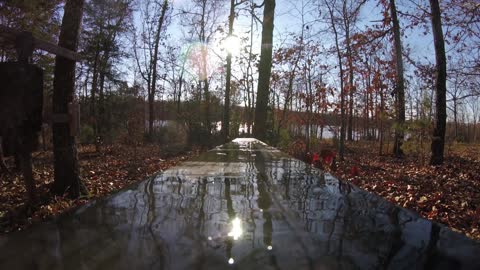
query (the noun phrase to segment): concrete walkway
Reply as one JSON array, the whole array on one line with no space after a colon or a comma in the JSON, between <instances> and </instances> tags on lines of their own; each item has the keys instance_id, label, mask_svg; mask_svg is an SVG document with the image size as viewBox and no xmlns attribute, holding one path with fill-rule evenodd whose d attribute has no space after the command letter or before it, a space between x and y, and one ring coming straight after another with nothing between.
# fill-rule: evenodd
<instances>
[{"instance_id":1,"label":"concrete walkway","mask_svg":"<svg viewBox=\"0 0 480 270\"><path fill-rule=\"evenodd\" d=\"M257 269L448 269L480 269L480 244L437 224L421 218L416 214L395 206L381 198L312 168L255 139L237 139L232 142L214 149L202 155L108 198L91 203L53 222L38 225L29 230L0 237L0 269Z\"/></svg>"}]
</instances>

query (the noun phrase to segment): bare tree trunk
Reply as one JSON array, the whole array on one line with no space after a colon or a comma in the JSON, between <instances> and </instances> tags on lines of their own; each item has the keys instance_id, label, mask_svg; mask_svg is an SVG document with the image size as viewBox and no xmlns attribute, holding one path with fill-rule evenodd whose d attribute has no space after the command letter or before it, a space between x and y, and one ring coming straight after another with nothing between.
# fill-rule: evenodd
<instances>
[{"instance_id":1,"label":"bare tree trunk","mask_svg":"<svg viewBox=\"0 0 480 270\"><path fill-rule=\"evenodd\" d=\"M212 127L210 117L210 100L209 83L208 78L206 78L202 81L203 83L203 90L205 97L205 126L209 135L211 135ZM205 70L205 75L207 72L206 65L207 61L206 52L206 48L202 49L205 50L204 56Z\"/></svg>"},{"instance_id":2,"label":"bare tree trunk","mask_svg":"<svg viewBox=\"0 0 480 270\"><path fill-rule=\"evenodd\" d=\"M351 46L350 31L350 22L348 17L346 5L346 1L344 1L343 6L343 11L345 30L346 47L348 63L349 75L348 73L349 79L348 86L349 100L348 111L349 109L348 115L348 119L347 140L349 141L353 141L353 120L354 92L355 90L354 81L353 58Z\"/></svg>"},{"instance_id":3,"label":"bare tree trunk","mask_svg":"<svg viewBox=\"0 0 480 270\"><path fill-rule=\"evenodd\" d=\"M225 95L224 114L222 126L223 138L224 141L227 142L229 138L229 133L230 111L230 89L231 85L232 55L230 51L228 51L226 62L226 84ZM231 0L229 19L229 23L228 38L231 38L233 31L233 26L235 15L235 0Z\"/></svg>"},{"instance_id":4,"label":"bare tree trunk","mask_svg":"<svg viewBox=\"0 0 480 270\"><path fill-rule=\"evenodd\" d=\"M181 99L183 84L183 80L185 68L185 61L184 64L183 64L179 79L178 95L177 100L177 114L180 114L181 106Z\"/></svg>"},{"instance_id":5,"label":"bare tree trunk","mask_svg":"<svg viewBox=\"0 0 480 270\"><path fill-rule=\"evenodd\" d=\"M453 104L454 122L454 137L456 141L458 138L458 126L457 111L457 99L455 96L453 99Z\"/></svg>"},{"instance_id":6,"label":"bare tree trunk","mask_svg":"<svg viewBox=\"0 0 480 270\"><path fill-rule=\"evenodd\" d=\"M97 117L96 98L97 91L98 85L98 69L99 61L100 49L98 44L97 44L94 61L92 80L91 95L90 114L92 118L93 121L92 126L93 124L94 136L96 152L99 152L100 150L99 142L98 137L98 121Z\"/></svg>"},{"instance_id":7,"label":"bare tree trunk","mask_svg":"<svg viewBox=\"0 0 480 270\"><path fill-rule=\"evenodd\" d=\"M204 100L205 104L204 111L204 125L209 135L211 135L210 110L210 101L209 84L207 70L207 57L208 51L206 46L207 42L207 35L206 31L208 18L210 14L207 14L207 1L205 0L200 1L202 11L200 12L201 17L198 25L199 29L200 27L198 37L199 37L199 41L203 44L201 48L201 72L199 82L199 88L203 92L205 98Z\"/></svg>"},{"instance_id":8,"label":"bare tree trunk","mask_svg":"<svg viewBox=\"0 0 480 270\"><path fill-rule=\"evenodd\" d=\"M364 137L370 139L369 128L370 123L369 120L369 107L371 106L369 98L369 90L368 90L366 91L365 92L365 98L364 127L363 126L364 133ZM371 72L370 65L368 59L366 59L367 67L367 74L365 77L365 81L366 89L371 89Z\"/></svg>"},{"instance_id":9,"label":"bare tree trunk","mask_svg":"<svg viewBox=\"0 0 480 270\"><path fill-rule=\"evenodd\" d=\"M430 165L441 165L444 161L444 149L446 125L446 78L447 74L446 65L446 60L445 45L442 27L441 16L441 12L438 0L430 0L431 11L432 29L434 40L436 63L436 80L435 84L436 102L436 118L434 123L434 127L431 148L432 153L430 161Z\"/></svg>"},{"instance_id":10,"label":"bare tree trunk","mask_svg":"<svg viewBox=\"0 0 480 270\"><path fill-rule=\"evenodd\" d=\"M390 0L390 7L392 19L394 36L394 42L396 62L396 93L397 97L396 101L397 113L397 125L395 129L394 155L401 158L404 154L401 148L403 143L404 138L405 112L405 93L404 74L402 54L402 47L401 40L400 25L397 17L397 13L396 9L395 0Z\"/></svg>"},{"instance_id":11,"label":"bare tree trunk","mask_svg":"<svg viewBox=\"0 0 480 270\"><path fill-rule=\"evenodd\" d=\"M311 67L309 66L307 70L307 83L306 87L308 92L307 97L307 102L306 106L307 112L307 136L306 153L310 152L311 144L311 131L312 119L311 115L313 111L313 103L314 97L313 99L312 80Z\"/></svg>"},{"instance_id":12,"label":"bare tree trunk","mask_svg":"<svg viewBox=\"0 0 480 270\"><path fill-rule=\"evenodd\" d=\"M344 162L345 143L346 133L345 104L345 93L344 84L343 80L344 74L342 59L339 43L338 33L334 19L333 9L329 6L326 1L330 15L330 19L333 29L335 37L335 43L340 72L340 101L341 120L340 135L339 152L340 160Z\"/></svg>"},{"instance_id":13,"label":"bare tree trunk","mask_svg":"<svg viewBox=\"0 0 480 270\"><path fill-rule=\"evenodd\" d=\"M86 192L85 187L82 188L81 180L79 174L79 168L77 156L77 150L75 141L75 137L70 134L70 127L68 122L58 122L53 124L54 162L54 168L55 174L53 186L53 193L61 195L68 191L71 197L79 197L81 193ZM68 115L68 104L73 101L75 77L75 62L57 55L55 62L53 96L53 113L60 115ZM73 51L77 51L79 33L80 29L84 3L84 0L70 0L65 3L64 14L59 39L59 46Z\"/></svg>"},{"instance_id":14,"label":"bare tree trunk","mask_svg":"<svg viewBox=\"0 0 480 270\"><path fill-rule=\"evenodd\" d=\"M282 127L287 118L288 110L288 105L292 103L291 102L293 94L293 84L295 79L296 71L297 70L299 61L301 57L301 53L299 52L298 51L298 55L294 63L294 66L291 72L289 77L287 91L284 104L283 107L283 111L282 116L279 122L277 130L277 134L279 134Z\"/></svg>"},{"instance_id":15,"label":"bare tree trunk","mask_svg":"<svg viewBox=\"0 0 480 270\"><path fill-rule=\"evenodd\" d=\"M159 50L160 36L165 18L165 15L168 8L168 0L164 0L161 11L161 14L159 18L155 35L154 46L154 50L151 64L152 76L151 80L151 84L148 95L149 109L149 136L151 140L153 133L154 113L154 105L156 89L157 73L158 52Z\"/></svg>"},{"instance_id":16,"label":"bare tree trunk","mask_svg":"<svg viewBox=\"0 0 480 270\"><path fill-rule=\"evenodd\" d=\"M379 129L379 145L380 143L379 150L379 155L383 155L384 134L384 125L383 121L384 105L383 88L380 88L380 113L379 122L380 120Z\"/></svg>"},{"instance_id":17,"label":"bare tree trunk","mask_svg":"<svg viewBox=\"0 0 480 270\"><path fill-rule=\"evenodd\" d=\"M98 150L100 147L102 142L104 141L106 124L105 117L105 95L104 91L105 83L106 69L108 58L109 60L110 48L107 47L109 46L105 46L104 51L103 61L102 61L99 75L100 79L98 110L98 113L96 117L96 121L98 133L98 138L96 143Z\"/></svg>"},{"instance_id":18,"label":"bare tree trunk","mask_svg":"<svg viewBox=\"0 0 480 270\"><path fill-rule=\"evenodd\" d=\"M472 142L475 143L476 143L477 139L477 118L478 117L474 116L473 121L473 138Z\"/></svg>"},{"instance_id":19,"label":"bare tree trunk","mask_svg":"<svg viewBox=\"0 0 480 270\"><path fill-rule=\"evenodd\" d=\"M246 77L247 81L247 88L246 86L247 94L247 126L248 134L251 135L252 133L253 120L254 116L254 111L253 104L255 103L253 89L254 89L252 65L253 56L253 52L254 26L254 17L255 19L254 13L255 5L252 4L250 13L251 17L250 26L250 39L249 54Z\"/></svg>"},{"instance_id":20,"label":"bare tree trunk","mask_svg":"<svg viewBox=\"0 0 480 270\"><path fill-rule=\"evenodd\" d=\"M254 136L263 141L266 137L267 110L270 87L270 82L272 59L274 19L275 5L275 0L264 0L264 8L262 32L262 43L260 60L259 71L259 76L257 90L257 96L255 113Z\"/></svg>"},{"instance_id":21,"label":"bare tree trunk","mask_svg":"<svg viewBox=\"0 0 480 270\"><path fill-rule=\"evenodd\" d=\"M154 117L154 97L155 93L149 92L148 95L148 140L151 140L153 135ZM151 81L155 81L154 79Z\"/></svg>"}]
</instances>

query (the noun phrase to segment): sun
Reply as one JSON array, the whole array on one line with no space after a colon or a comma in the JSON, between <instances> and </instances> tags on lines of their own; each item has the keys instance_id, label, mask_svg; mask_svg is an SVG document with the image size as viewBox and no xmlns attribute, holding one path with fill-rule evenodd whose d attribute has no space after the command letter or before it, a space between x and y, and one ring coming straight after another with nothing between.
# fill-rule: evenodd
<instances>
[{"instance_id":1,"label":"sun","mask_svg":"<svg viewBox=\"0 0 480 270\"><path fill-rule=\"evenodd\" d=\"M241 48L241 43L240 39L236 36L235 35L231 35L224 39L222 43L222 48L228 53L229 53L234 56L238 56L240 54Z\"/></svg>"}]
</instances>

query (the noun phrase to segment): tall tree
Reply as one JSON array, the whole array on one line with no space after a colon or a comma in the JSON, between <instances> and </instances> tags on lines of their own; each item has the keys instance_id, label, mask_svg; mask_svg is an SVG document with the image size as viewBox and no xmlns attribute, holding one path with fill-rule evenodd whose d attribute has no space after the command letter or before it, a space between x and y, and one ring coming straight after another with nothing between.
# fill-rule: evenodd
<instances>
[{"instance_id":1,"label":"tall tree","mask_svg":"<svg viewBox=\"0 0 480 270\"><path fill-rule=\"evenodd\" d=\"M328 3L328 1L324 1L328 9L330 22L334 33L335 39L335 47L337 55L338 63L339 67L340 89L340 104L341 120L340 133L339 152L340 160L344 161L344 155L346 132L346 127L345 92L344 81L343 83L344 74L341 49L339 45L339 36L337 28L337 25L335 21L334 8L334 3Z\"/></svg>"},{"instance_id":2,"label":"tall tree","mask_svg":"<svg viewBox=\"0 0 480 270\"><path fill-rule=\"evenodd\" d=\"M140 35L140 45L135 44L134 52L138 70L147 85L148 117L148 132L150 139L153 132L155 116L154 111L154 106L158 76L158 63L161 35L162 31L164 31L167 17L167 12L169 8L169 4L168 0L164 0L161 5L156 1L149 0L145 2L145 6L142 11L144 21ZM141 50L142 52L138 54L137 50ZM152 10L154 11L152 15ZM140 59L142 57L145 59Z\"/></svg>"},{"instance_id":3,"label":"tall tree","mask_svg":"<svg viewBox=\"0 0 480 270\"><path fill-rule=\"evenodd\" d=\"M53 192L57 194L63 194L68 191L70 197L79 197L81 193L86 192L82 184L80 179L76 145L75 138L70 132L70 127L69 122L60 121L53 124L54 164L54 169L55 173L53 187ZM54 115L63 116L67 116L69 103L73 101L75 85L75 61L57 55L55 62L53 96L53 111ZM83 10L84 0L68 0L65 5L58 46L74 51L77 50Z\"/></svg>"},{"instance_id":4,"label":"tall tree","mask_svg":"<svg viewBox=\"0 0 480 270\"><path fill-rule=\"evenodd\" d=\"M250 0L250 26L249 30L250 34L248 48L248 52L246 62L247 62L245 75L243 80L245 88L245 96L244 100L246 104L246 111L247 133L252 135L252 130L254 114L255 95L254 90L253 63L255 63L257 55L253 54L254 25L256 16L255 12L256 6L252 0Z\"/></svg>"},{"instance_id":5,"label":"tall tree","mask_svg":"<svg viewBox=\"0 0 480 270\"><path fill-rule=\"evenodd\" d=\"M164 0L162 6L160 16L158 19L156 33L155 31L154 47L153 56L151 60L152 76L151 86L148 93L149 115L149 134L151 139L153 130L154 108L154 101L156 90L157 73L158 59L160 40L160 35L163 29L164 22L165 20L166 12L168 8L168 0Z\"/></svg>"},{"instance_id":6,"label":"tall tree","mask_svg":"<svg viewBox=\"0 0 480 270\"><path fill-rule=\"evenodd\" d=\"M348 69L348 87L347 87L349 96L348 113L348 121L347 138L349 141L353 141L353 137L354 99L354 95L356 88L354 82L354 52L352 46L352 33L359 16L361 7L365 4L366 0L357 0L353 1L349 0L342 0L342 8L341 15L344 29L346 53Z\"/></svg>"},{"instance_id":7,"label":"tall tree","mask_svg":"<svg viewBox=\"0 0 480 270\"><path fill-rule=\"evenodd\" d=\"M60 24L60 18L59 6L63 1L58 0L42 1L7 0L9 1L0 1L0 25L15 29L21 31L29 31L35 36L41 37L45 40L55 40L58 36L58 31ZM46 67L44 58L50 58L50 55L46 55L41 53L34 53L32 61L44 69L44 72L49 72L49 66L51 65L53 71L53 61L49 61ZM0 61L14 60L15 56L14 52L4 46L0 46ZM44 74L44 76L49 76L54 74Z\"/></svg>"},{"instance_id":8,"label":"tall tree","mask_svg":"<svg viewBox=\"0 0 480 270\"><path fill-rule=\"evenodd\" d=\"M264 9L262 27L262 43L259 68L259 76L257 90L257 96L255 112L255 120L253 133L256 138L263 140L266 138L266 128L268 105L268 100L270 89L270 82L272 59L273 37L275 5L275 0L264 0Z\"/></svg>"},{"instance_id":9,"label":"tall tree","mask_svg":"<svg viewBox=\"0 0 480 270\"><path fill-rule=\"evenodd\" d=\"M289 68L285 73L288 82L285 88L286 92L283 107L283 112L281 117L278 122L277 129L277 134L280 134L280 130L285 127L284 126L287 121L289 105L291 105L293 96L293 90L297 73L300 65L300 61L303 55L304 45L303 29L300 36L301 37L296 38L296 43L290 48L281 48L275 53L274 62L275 63L277 59L281 59L278 64L280 66L285 66Z\"/></svg>"},{"instance_id":10,"label":"tall tree","mask_svg":"<svg viewBox=\"0 0 480 270\"><path fill-rule=\"evenodd\" d=\"M405 90L404 73L402 53L402 48L400 26L399 21L397 15L395 0L390 0L390 13L392 21L393 27L394 46L395 60L396 79L395 88L395 92L397 96L396 101L396 122L397 126L395 130L394 155L398 157L402 157L403 153L402 146L404 138L405 110Z\"/></svg>"},{"instance_id":11,"label":"tall tree","mask_svg":"<svg viewBox=\"0 0 480 270\"><path fill-rule=\"evenodd\" d=\"M92 72L92 79L90 97L90 114L93 120L92 124L94 129L95 138L104 138L105 129L109 126L105 120L105 85L108 79L114 80L115 76L113 70L113 60L121 58L123 50L121 48L119 36L123 33L127 32L129 25L127 20L130 16L132 11L132 0L93 0L88 2L85 6L83 29L83 38L84 42L83 54L88 60L86 61L88 73ZM98 151L99 148L98 139L96 145Z\"/></svg>"},{"instance_id":12,"label":"tall tree","mask_svg":"<svg viewBox=\"0 0 480 270\"><path fill-rule=\"evenodd\" d=\"M441 165L444 161L444 149L446 125L446 95L447 89L446 85L447 69L445 46L444 36L443 35L440 4L438 0L430 0L432 29L434 41L436 65L435 78L436 78L435 85L435 94L436 98L435 102L436 108L436 116L435 118L433 134L431 146L431 154L430 165Z\"/></svg>"},{"instance_id":13,"label":"tall tree","mask_svg":"<svg viewBox=\"0 0 480 270\"><path fill-rule=\"evenodd\" d=\"M229 133L230 111L230 93L231 81L232 59L232 54L230 50L227 50L226 67L226 84L225 91L224 112L222 126L223 139L226 143L229 137ZM235 15L235 0L231 0L228 27L229 25L228 32L228 38L232 38L233 32L233 27Z\"/></svg>"},{"instance_id":14,"label":"tall tree","mask_svg":"<svg viewBox=\"0 0 480 270\"><path fill-rule=\"evenodd\" d=\"M212 100L210 97L210 81L209 66L211 61L209 61L209 45L213 40L219 28L218 22L219 16L223 9L224 0L192 0L190 5L181 11L182 19L181 24L189 28L189 32L194 36L201 45L200 46L198 54L199 54L196 65L198 69L198 81L197 88L203 90L203 119L203 126L207 134L210 135L213 128L210 117L210 104Z\"/></svg>"}]
</instances>

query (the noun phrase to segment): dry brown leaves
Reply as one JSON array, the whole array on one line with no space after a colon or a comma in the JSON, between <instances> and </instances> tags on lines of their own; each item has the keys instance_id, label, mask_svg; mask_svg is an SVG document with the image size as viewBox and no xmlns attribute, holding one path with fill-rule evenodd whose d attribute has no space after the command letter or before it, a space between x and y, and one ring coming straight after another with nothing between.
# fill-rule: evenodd
<instances>
[{"instance_id":1,"label":"dry brown leaves","mask_svg":"<svg viewBox=\"0 0 480 270\"><path fill-rule=\"evenodd\" d=\"M81 170L81 176L85 185L90 193L88 197L73 200L65 196L52 196L48 189L53 181L53 157L52 152L39 152L33 153L34 177L36 183L38 203L33 206L26 205L26 194L21 174L16 172L0 175L0 233L7 233L13 231L22 230L37 222L50 219L73 208L84 204L92 199L103 197L116 191L143 180L148 176L164 170L193 155L197 155L198 151L163 159L162 148L154 145L142 146L135 148L122 145L104 147L98 154L93 146L79 146L79 159ZM8 158L7 163L13 168L13 161Z\"/></svg>"},{"instance_id":2,"label":"dry brown leaves","mask_svg":"<svg viewBox=\"0 0 480 270\"><path fill-rule=\"evenodd\" d=\"M408 157L402 161L390 156L379 156L376 151L377 147L363 143L348 146L352 151L347 154L345 162L340 163L335 174L341 178L347 180L364 189L373 192L402 207L413 210L426 218L445 224L451 228L479 241L480 239L480 145L458 146L449 150L444 166L431 166L420 160L413 157ZM352 175L352 167L358 167L359 175Z\"/></svg>"}]
</instances>

